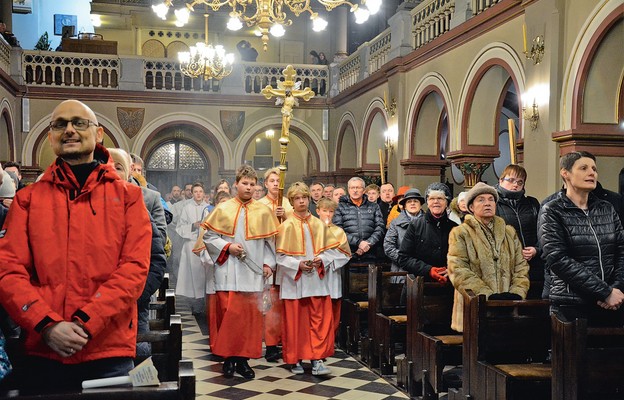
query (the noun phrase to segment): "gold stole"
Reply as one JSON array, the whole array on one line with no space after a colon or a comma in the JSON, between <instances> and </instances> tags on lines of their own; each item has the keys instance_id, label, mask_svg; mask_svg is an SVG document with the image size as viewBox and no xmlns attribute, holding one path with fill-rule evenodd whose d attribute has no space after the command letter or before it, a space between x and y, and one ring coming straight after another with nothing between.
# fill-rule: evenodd
<instances>
[{"instance_id":1,"label":"gold stole","mask_svg":"<svg viewBox=\"0 0 624 400\"><path fill-rule=\"evenodd\" d=\"M327 226L319 219L309 214L304 219L295 214L285 220L278 228L276 251L291 256L302 256L306 255L304 230L303 226L306 222L310 229L313 251L315 256L326 250L339 247L340 243Z\"/></svg>"},{"instance_id":2,"label":"gold stole","mask_svg":"<svg viewBox=\"0 0 624 400\"><path fill-rule=\"evenodd\" d=\"M339 241L341 245L337 249L349 257L352 255L346 234L343 229L333 224L329 225L330 230Z\"/></svg>"},{"instance_id":3,"label":"gold stole","mask_svg":"<svg viewBox=\"0 0 624 400\"><path fill-rule=\"evenodd\" d=\"M210 213L201 225L204 229L213 231L219 234L230 237L234 237L241 208L245 207L245 239L250 240L261 239L273 236L277 233L277 227L278 223L277 219L270 209L264 205L252 199L245 203L236 197L220 204Z\"/></svg>"}]
</instances>

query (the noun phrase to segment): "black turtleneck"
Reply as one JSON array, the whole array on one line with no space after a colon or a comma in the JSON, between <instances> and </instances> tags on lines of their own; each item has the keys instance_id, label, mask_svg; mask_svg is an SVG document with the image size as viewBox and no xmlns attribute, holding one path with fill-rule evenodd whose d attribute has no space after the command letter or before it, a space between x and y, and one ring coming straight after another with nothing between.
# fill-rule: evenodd
<instances>
[{"instance_id":1,"label":"black turtleneck","mask_svg":"<svg viewBox=\"0 0 624 400\"><path fill-rule=\"evenodd\" d=\"M82 189L88 177L91 173L97 166L99 163L95 160L91 162L83 164L73 165L69 165L81 189Z\"/></svg>"}]
</instances>

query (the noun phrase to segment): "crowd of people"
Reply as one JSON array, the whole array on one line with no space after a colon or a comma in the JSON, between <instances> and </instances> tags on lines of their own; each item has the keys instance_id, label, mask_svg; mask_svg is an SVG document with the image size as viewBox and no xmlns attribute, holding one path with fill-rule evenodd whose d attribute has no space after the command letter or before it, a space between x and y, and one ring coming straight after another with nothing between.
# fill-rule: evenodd
<instances>
[{"instance_id":1,"label":"crowd of people","mask_svg":"<svg viewBox=\"0 0 624 400\"><path fill-rule=\"evenodd\" d=\"M624 205L621 196L600 186L594 155L582 151L565 154L559 162L563 188L542 202L525 194L526 169L509 164L494 187L481 182L454 198L447 184L434 182L423 190L405 185L395 192L393 184L367 185L361 177L352 177L345 188L331 184L294 182L283 195L280 189L280 171L276 168L265 171L262 180L248 164L238 168L234 182L220 180L211 191L198 182L174 187L163 197L145 180L141 158L121 150L102 147L103 130L92 110L82 102L71 100L60 103L52 113L48 138L57 158L36 183L22 186L19 164L7 163L0 172L0 302L9 319L21 329L26 360L13 370L0 341L0 378L18 387L40 390L78 389L82 380L128 374L136 354L149 354L150 348L136 343L137 333L149 330L148 305L168 269L178 296L188 299L192 314L208 328L211 352L223 358L223 375L230 378L236 373L251 380L256 375L247 360L262 357L263 342L267 361L285 360L294 374L305 374L303 361L310 361L312 375L332 374L323 360L332 355L340 314L342 269L352 262L389 262L393 271L403 271L456 287L451 328L463 331L462 291L470 289L491 299L520 300L532 295L551 299L552 310L573 318L586 317L593 326L624 325L624 232L621 221Z\"/></svg>"}]
</instances>

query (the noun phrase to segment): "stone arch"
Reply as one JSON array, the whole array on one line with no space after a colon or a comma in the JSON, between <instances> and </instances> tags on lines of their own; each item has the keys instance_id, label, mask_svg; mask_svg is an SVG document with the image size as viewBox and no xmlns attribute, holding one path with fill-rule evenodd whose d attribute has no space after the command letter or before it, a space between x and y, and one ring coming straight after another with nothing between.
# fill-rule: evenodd
<instances>
[{"instance_id":1,"label":"stone arch","mask_svg":"<svg viewBox=\"0 0 624 400\"><path fill-rule=\"evenodd\" d=\"M485 135L478 137L469 137L471 124L475 122L475 118L471 118L471 114L475 111L473 107L484 93L493 93L494 100L488 100L493 110L500 104L501 91L510 77L518 93L525 93L525 76L521 60L512 48L505 43L495 42L486 46L482 52L477 55L468 72L460 93L455 125L458 135L451 137L451 148L452 152L463 151L485 151L486 155L496 156L498 143L494 127L496 115L494 113L490 122L492 126ZM479 87L484 83L492 83L494 77L490 75L498 72L502 74L494 88ZM521 120L519 132L524 132L524 125ZM478 89L482 93L477 93Z\"/></svg>"},{"instance_id":2,"label":"stone arch","mask_svg":"<svg viewBox=\"0 0 624 400\"><path fill-rule=\"evenodd\" d=\"M360 147L358 147L358 135L355 126L355 120L353 115L349 112L344 114L339 124L339 132L336 143L335 166L335 170L345 169L356 169L360 162L357 157L362 154L356 150ZM349 148L353 149L349 154L348 150ZM344 153L345 149L348 153ZM344 163L341 161L348 161Z\"/></svg>"},{"instance_id":3,"label":"stone arch","mask_svg":"<svg viewBox=\"0 0 624 400\"><path fill-rule=\"evenodd\" d=\"M384 107L383 99L375 98L369 105L365 115L362 131L362 144L361 163L362 169L367 169L378 170L378 149L385 150L384 133L388 128L388 117ZM381 132L378 134L371 136L373 130Z\"/></svg>"},{"instance_id":4,"label":"stone arch","mask_svg":"<svg viewBox=\"0 0 624 400\"><path fill-rule=\"evenodd\" d=\"M153 147L150 142L156 138L158 134L169 128L179 125L188 125L203 133L213 147L218 161L219 170L233 169L235 163L232 156L232 150L228 144L230 141L221 130L221 129L212 122L195 114L189 113L170 113L155 119L146 124L137 135L137 138L132 147L132 152L139 154L144 157L149 149Z\"/></svg>"},{"instance_id":5,"label":"stone arch","mask_svg":"<svg viewBox=\"0 0 624 400\"><path fill-rule=\"evenodd\" d=\"M432 73L425 76L417 85L408 108L408 123L406 131L407 134L403 137L403 153L402 158L412 158L416 153L416 149L415 136L425 134L417 125L419 120L419 116L423 111L423 106L428 96L433 94L438 96L439 101L441 102L437 120L441 118L441 113L445 110L447 114L448 126L449 133L456 132L454 123L455 119L455 112L449 86L444 77L437 73ZM438 131L436 128L436 141L439 142Z\"/></svg>"},{"instance_id":6,"label":"stone arch","mask_svg":"<svg viewBox=\"0 0 624 400\"><path fill-rule=\"evenodd\" d=\"M178 58L178 53L181 52L188 52L189 50L189 46L185 43L181 41L173 41L167 45L166 52L166 57L170 59L177 60Z\"/></svg>"},{"instance_id":7,"label":"stone arch","mask_svg":"<svg viewBox=\"0 0 624 400\"><path fill-rule=\"evenodd\" d=\"M5 150L0 150L0 160L15 160L16 153L14 136L13 117L11 108L9 103L6 99L2 99L0 106L0 122L4 125L0 129L0 133L5 132L7 137L0 137L0 146Z\"/></svg>"},{"instance_id":8,"label":"stone arch","mask_svg":"<svg viewBox=\"0 0 624 400\"><path fill-rule=\"evenodd\" d=\"M563 129L588 129L593 132L603 134L609 132L622 135L618 130L618 124L624 122L624 107L622 103L624 84L624 63L603 62L611 57L618 56L624 61L624 54L621 50L621 38L624 31L624 15L621 10L621 1L608 1L596 7L595 12L587 21L575 42L571 57L565 71L562 98L564 104L561 108ZM623 68L619 71L613 71L613 66ZM618 107L611 107L614 103Z\"/></svg>"},{"instance_id":9,"label":"stone arch","mask_svg":"<svg viewBox=\"0 0 624 400\"><path fill-rule=\"evenodd\" d=\"M156 39L149 39L142 44L141 53L143 56L157 58L165 58L166 54L166 49L163 43Z\"/></svg>"},{"instance_id":10,"label":"stone arch","mask_svg":"<svg viewBox=\"0 0 624 400\"><path fill-rule=\"evenodd\" d=\"M439 176L449 164L445 157L449 150L452 114L449 110L449 104L451 104L450 93L448 86L440 74L433 73L423 78L416 87L408 109L408 117L406 133L403 138L403 151L401 164L405 173L409 175L418 175Z\"/></svg>"},{"instance_id":11,"label":"stone arch","mask_svg":"<svg viewBox=\"0 0 624 400\"><path fill-rule=\"evenodd\" d=\"M293 118L290 126L291 132L304 142L318 171L328 171L328 154L324 144L315 132L313 128L304 121ZM281 116L271 116L259 120L250 125L240 136L237 141L233 151L234 155L234 160L241 163L244 161L244 157L251 142L260 133L268 129L275 129L276 141L279 136L282 122Z\"/></svg>"}]
</instances>

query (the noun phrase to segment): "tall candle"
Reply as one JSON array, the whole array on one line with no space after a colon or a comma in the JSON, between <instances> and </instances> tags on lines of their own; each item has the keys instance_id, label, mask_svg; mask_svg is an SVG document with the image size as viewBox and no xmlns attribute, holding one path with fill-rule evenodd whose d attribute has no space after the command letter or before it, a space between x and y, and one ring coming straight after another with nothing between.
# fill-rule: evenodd
<instances>
[{"instance_id":1,"label":"tall candle","mask_svg":"<svg viewBox=\"0 0 624 400\"><path fill-rule=\"evenodd\" d=\"M523 31L523 48L525 54L527 51L527 40L526 29L526 25L524 24L522 25Z\"/></svg>"},{"instance_id":2,"label":"tall candle","mask_svg":"<svg viewBox=\"0 0 624 400\"><path fill-rule=\"evenodd\" d=\"M511 164L516 164L517 162L516 151L515 129L514 120L512 119L508 119L509 142L510 156L510 160Z\"/></svg>"}]
</instances>

